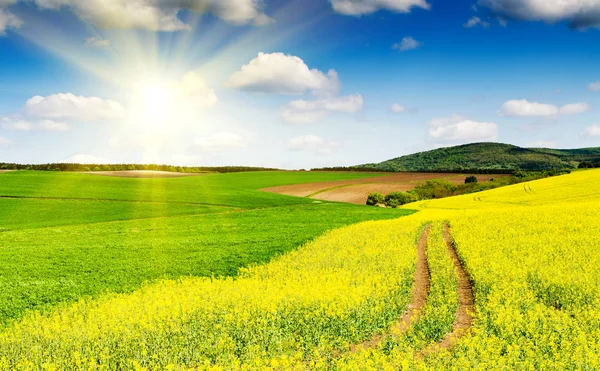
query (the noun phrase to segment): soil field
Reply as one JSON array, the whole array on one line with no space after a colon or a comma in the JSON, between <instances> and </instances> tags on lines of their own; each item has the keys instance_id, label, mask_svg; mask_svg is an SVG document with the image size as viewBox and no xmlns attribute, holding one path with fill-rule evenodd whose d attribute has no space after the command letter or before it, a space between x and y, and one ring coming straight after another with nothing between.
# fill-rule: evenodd
<instances>
[{"instance_id":1,"label":"soil field","mask_svg":"<svg viewBox=\"0 0 600 371\"><path fill-rule=\"evenodd\" d=\"M366 178L353 180L349 180L303 184L288 185L263 189L264 191L300 197L309 197L314 199L330 201L344 202L356 204L365 204L369 194L373 192L378 192L386 194L396 191L408 191L413 189L418 183L435 179L443 179L456 184L463 184L466 177L473 175L477 177L480 182L486 182L493 178L499 178L507 175L462 174L440 173L395 173L391 175L383 173L378 177Z\"/></svg>"},{"instance_id":2,"label":"soil field","mask_svg":"<svg viewBox=\"0 0 600 371\"><path fill-rule=\"evenodd\" d=\"M88 174L116 177L129 178L176 178L194 176L198 176L206 173L179 173L159 171L150 171L134 170L132 171L111 171L89 172L85 172Z\"/></svg>"}]
</instances>

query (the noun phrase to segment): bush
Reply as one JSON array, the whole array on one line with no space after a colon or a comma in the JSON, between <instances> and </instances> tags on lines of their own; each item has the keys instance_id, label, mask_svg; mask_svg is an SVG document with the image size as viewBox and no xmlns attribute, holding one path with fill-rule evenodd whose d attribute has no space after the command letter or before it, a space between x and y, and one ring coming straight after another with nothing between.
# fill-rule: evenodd
<instances>
[{"instance_id":1,"label":"bush","mask_svg":"<svg viewBox=\"0 0 600 371\"><path fill-rule=\"evenodd\" d=\"M417 196L417 198L421 200L432 199L447 197L452 196L457 189L457 187L452 183L445 180L439 179L434 180L430 180L424 183L419 183L411 193Z\"/></svg>"},{"instance_id":2,"label":"bush","mask_svg":"<svg viewBox=\"0 0 600 371\"><path fill-rule=\"evenodd\" d=\"M379 204L383 204L385 201L385 197L383 194L375 192L376 193L373 193L369 194L367 201L367 205L371 206L375 206Z\"/></svg>"},{"instance_id":3,"label":"bush","mask_svg":"<svg viewBox=\"0 0 600 371\"><path fill-rule=\"evenodd\" d=\"M397 199L389 199L391 200L386 200L385 205L386 203L386 206L391 208L395 208L401 205Z\"/></svg>"},{"instance_id":4,"label":"bush","mask_svg":"<svg viewBox=\"0 0 600 371\"><path fill-rule=\"evenodd\" d=\"M465 179L465 184L476 183L478 183L478 179L474 176L470 176Z\"/></svg>"},{"instance_id":5,"label":"bush","mask_svg":"<svg viewBox=\"0 0 600 371\"><path fill-rule=\"evenodd\" d=\"M385 205L392 208L413 202L417 200L413 195L405 192L392 192L385 197Z\"/></svg>"}]
</instances>

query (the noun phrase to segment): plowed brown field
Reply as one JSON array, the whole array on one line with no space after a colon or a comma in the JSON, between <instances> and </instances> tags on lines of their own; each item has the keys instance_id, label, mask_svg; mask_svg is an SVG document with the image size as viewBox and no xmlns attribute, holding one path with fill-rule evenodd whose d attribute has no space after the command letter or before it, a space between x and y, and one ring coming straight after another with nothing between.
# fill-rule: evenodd
<instances>
[{"instance_id":1,"label":"plowed brown field","mask_svg":"<svg viewBox=\"0 0 600 371\"><path fill-rule=\"evenodd\" d=\"M465 178L471 175L476 176L480 182L487 181L493 178L498 178L506 175L459 174L441 173L401 173L387 174L383 173L381 177L375 177L351 180L290 185L268 188L263 191L271 192L300 197L308 197L320 200L344 202L356 204L365 204L369 194L373 192L379 192L385 194L396 191L408 191L413 189L418 183L435 179L443 179L449 181L458 185L464 183Z\"/></svg>"}]
</instances>

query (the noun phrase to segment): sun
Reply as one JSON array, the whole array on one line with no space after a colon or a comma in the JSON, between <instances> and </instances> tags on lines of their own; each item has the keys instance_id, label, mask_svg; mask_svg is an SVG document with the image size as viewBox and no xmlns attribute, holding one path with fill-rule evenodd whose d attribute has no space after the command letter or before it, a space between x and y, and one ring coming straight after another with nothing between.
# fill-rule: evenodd
<instances>
[{"instance_id":1,"label":"sun","mask_svg":"<svg viewBox=\"0 0 600 371\"><path fill-rule=\"evenodd\" d=\"M165 114L170 104L171 96L168 90L161 86L157 85L151 85L144 89L142 100L143 98L144 105L147 111L152 114L163 115Z\"/></svg>"},{"instance_id":2,"label":"sun","mask_svg":"<svg viewBox=\"0 0 600 371\"><path fill-rule=\"evenodd\" d=\"M139 114L147 119L164 119L172 113L174 102L174 93L168 85L163 83L150 81L148 82L141 83L134 93L134 105Z\"/></svg>"},{"instance_id":3,"label":"sun","mask_svg":"<svg viewBox=\"0 0 600 371\"><path fill-rule=\"evenodd\" d=\"M130 93L130 122L135 126L143 126L145 132L161 132L167 129L175 123L179 122L180 116L179 110L177 106L178 102L176 89L173 84L156 79L149 79L145 80L138 80L130 85L133 87Z\"/></svg>"}]
</instances>

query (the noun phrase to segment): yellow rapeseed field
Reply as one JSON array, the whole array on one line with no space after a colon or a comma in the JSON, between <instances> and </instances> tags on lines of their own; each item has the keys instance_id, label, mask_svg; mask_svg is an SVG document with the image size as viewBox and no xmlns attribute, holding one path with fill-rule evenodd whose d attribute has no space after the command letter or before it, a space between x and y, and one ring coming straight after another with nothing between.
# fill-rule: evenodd
<instances>
[{"instance_id":1,"label":"yellow rapeseed field","mask_svg":"<svg viewBox=\"0 0 600 371\"><path fill-rule=\"evenodd\" d=\"M600 171L590 171L513 186L482 193L410 205L419 207L434 220L437 216L449 221L461 257L474 281L476 300L476 321L471 336L463 338L452 350L422 355L404 342L366 352L348 355L344 361L345 369L389 369L454 370L600 370L600 235Z\"/></svg>"},{"instance_id":2,"label":"yellow rapeseed field","mask_svg":"<svg viewBox=\"0 0 600 371\"><path fill-rule=\"evenodd\" d=\"M396 230L394 221L383 223L366 223L331 232L302 248L268 264L247 269L236 279L209 279L193 278L155 283L129 295L109 295L98 300L84 300L46 314L32 313L0 334L0 369L28 370L33 369L106 369L177 369L182 365L203 368L223 369L271 366L278 369L299 361L308 364L327 363L327 358L348 348L349 344L367 339L372 333L384 331L400 316L407 306L416 257L414 247L423 221L415 218L408 229Z\"/></svg>"},{"instance_id":3,"label":"yellow rapeseed field","mask_svg":"<svg viewBox=\"0 0 600 371\"><path fill-rule=\"evenodd\" d=\"M421 209L419 213L392 221L368 222L334 231L266 265L248 268L236 279L208 279L190 278L152 283L132 294L110 295L94 300L89 299L42 314L33 312L0 332L0 370L186 370L399 370L600 370L600 171L586 171L465 196L423 202L406 206ZM473 331L448 350L431 348L451 330L457 305L456 274L441 236L444 223L449 223L460 258L474 281L476 312ZM431 287L428 301L416 323L406 333L387 332L407 309L415 266L417 241L425 225L431 224L428 253ZM353 345L369 339L375 334L384 334L376 347L351 351Z\"/></svg>"}]
</instances>

